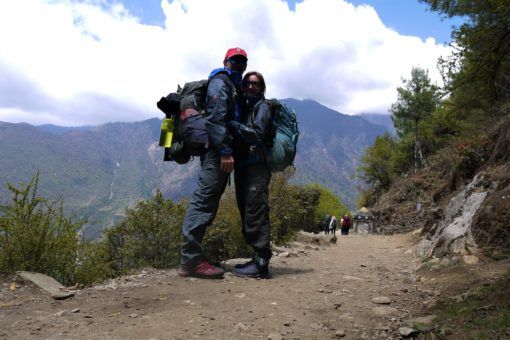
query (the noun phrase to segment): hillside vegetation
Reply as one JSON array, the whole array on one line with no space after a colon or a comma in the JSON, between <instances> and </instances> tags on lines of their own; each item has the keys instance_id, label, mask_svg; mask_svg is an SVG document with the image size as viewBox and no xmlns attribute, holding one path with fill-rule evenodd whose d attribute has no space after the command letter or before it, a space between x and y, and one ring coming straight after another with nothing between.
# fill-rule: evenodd
<instances>
[{"instance_id":1,"label":"hillside vegetation","mask_svg":"<svg viewBox=\"0 0 510 340\"><path fill-rule=\"evenodd\" d=\"M448 268L447 262L461 259L469 265L481 261L483 266L495 259L505 264L510 257L510 28L510 0L473 1L463 0L421 0L443 16L463 16L468 18L467 22L452 31L454 53L450 57L438 60L446 86L439 87L430 81L427 71L416 67L398 89L398 101L391 107L393 123L398 134L380 136L365 153L361 170L367 184L358 204L370 206L377 219L381 233L393 233L421 230L419 243L412 250L422 257L426 271L455 272L455 265ZM470 285L459 279L452 288L461 298L444 296L431 311L439 316L433 338L506 339L510 334L508 274L499 280L488 283L473 281ZM441 263L434 268L433 262Z\"/></svg>"},{"instance_id":2,"label":"hillside vegetation","mask_svg":"<svg viewBox=\"0 0 510 340\"><path fill-rule=\"evenodd\" d=\"M180 263L181 228L188 202L184 200L176 202L171 199L165 199L159 190L151 199L138 201L133 208L127 208L121 221L104 231L99 242L82 238L83 221L75 220L64 213L62 200L53 201L40 196L38 192L39 178L37 174L30 182L19 187L9 185L12 201L0 207L0 273L11 273L21 270L41 272L49 275L68 285L76 283L87 284L125 273L132 269L148 266L156 268L174 268ZM287 183L293 172L289 171L273 176L270 187L271 225L271 242L278 245L290 240L295 232L302 230L311 232L320 230L319 222L325 212L340 216L349 211L331 191L317 184L302 186ZM219 211L203 242L206 256L214 262L237 257L249 257L251 253L241 234L240 219L233 190L229 188L222 199Z\"/></svg>"},{"instance_id":3,"label":"hillside vegetation","mask_svg":"<svg viewBox=\"0 0 510 340\"><path fill-rule=\"evenodd\" d=\"M386 134L377 138L374 144L366 150L361 168L363 176L367 184L358 204L372 206L378 215L385 232L406 231L422 227L425 233L434 229L434 223L443 216L445 206L454 195L477 175L482 176L489 194L474 218L474 235L478 244L487 247L497 247L504 251L510 250L510 231L508 226L510 202L509 195L510 107L510 28L507 21L510 16L510 2L505 0L476 2L461 0L456 1L422 0L433 10L445 16L465 16L469 20L452 32L454 51L448 58L440 59L438 63L445 82L444 88L431 83L427 70L416 67L398 89L398 101L391 106L392 118L397 132L396 136Z\"/></svg>"}]
</instances>

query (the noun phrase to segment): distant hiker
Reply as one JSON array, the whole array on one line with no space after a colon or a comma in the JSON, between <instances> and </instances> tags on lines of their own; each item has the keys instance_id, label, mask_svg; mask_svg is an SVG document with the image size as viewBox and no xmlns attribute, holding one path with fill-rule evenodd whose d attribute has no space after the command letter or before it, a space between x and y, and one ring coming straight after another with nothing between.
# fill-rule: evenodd
<instances>
[{"instance_id":1,"label":"distant hiker","mask_svg":"<svg viewBox=\"0 0 510 340\"><path fill-rule=\"evenodd\" d=\"M248 72L243 79L243 90L246 105L240 117L236 117L229 122L234 139L233 143L235 166L234 174L236 199L241 218L242 233L247 244L251 246L253 250L252 261L236 266L233 272L236 276L256 278L269 278L269 263L272 253L270 247L270 226L269 215L268 188L271 176L271 170L268 165L265 153L266 149L271 147L274 134L272 127L271 114L270 109L264 97L266 88L263 76L257 72Z\"/></svg>"},{"instance_id":2,"label":"distant hiker","mask_svg":"<svg viewBox=\"0 0 510 340\"><path fill-rule=\"evenodd\" d=\"M331 220L331 216L329 214L325 214L322 222L322 226L325 234L329 234L329 225Z\"/></svg>"},{"instance_id":3,"label":"distant hiker","mask_svg":"<svg viewBox=\"0 0 510 340\"><path fill-rule=\"evenodd\" d=\"M340 224L341 226L341 234L343 235L347 235L349 234L349 230L351 226L351 220L349 215L347 214L345 214L341 220Z\"/></svg>"},{"instance_id":4,"label":"distant hiker","mask_svg":"<svg viewBox=\"0 0 510 340\"><path fill-rule=\"evenodd\" d=\"M178 275L185 277L191 276L202 278L222 278L224 273L222 269L212 265L203 258L202 240L207 227L213 222L217 212L221 196L225 189L230 173L234 168L234 163L232 147L232 139L227 126L228 121L240 116L242 102L240 89L242 82L242 75L246 69L248 57L245 51L240 48L232 48L227 51L223 62L224 67L212 71L209 77L210 81L207 88L206 105L206 127L209 138L210 146L200 157L201 167L198 180L198 186L191 198L182 228L183 238L181 249L181 267Z\"/></svg>"},{"instance_id":5,"label":"distant hiker","mask_svg":"<svg viewBox=\"0 0 510 340\"><path fill-rule=\"evenodd\" d=\"M329 226L329 231L333 233L333 235L336 235L336 230L338 227L338 222L336 216L332 216Z\"/></svg>"}]
</instances>

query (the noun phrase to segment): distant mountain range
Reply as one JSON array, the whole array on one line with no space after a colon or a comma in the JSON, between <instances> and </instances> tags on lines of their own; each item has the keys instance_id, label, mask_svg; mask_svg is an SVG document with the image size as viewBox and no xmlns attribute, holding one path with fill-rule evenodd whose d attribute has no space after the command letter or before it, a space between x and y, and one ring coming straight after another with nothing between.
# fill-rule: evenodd
<instances>
[{"instance_id":1,"label":"distant mountain range","mask_svg":"<svg viewBox=\"0 0 510 340\"><path fill-rule=\"evenodd\" d=\"M39 171L39 193L45 197L54 198L63 197L66 209L78 217L88 219L87 236L99 237L101 229L120 220L126 207L133 206L138 200L150 198L158 188L168 197L175 199L189 197L194 190L199 163L197 159L185 165L179 165L173 162L163 162L163 150L158 146L160 119L154 118L145 121L130 123L110 123L98 126L88 126L71 128L51 125L35 126L24 124L0 123L0 202L5 203L10 198L6 183L18 184L27 182ZM297 113L300 131L298 150L295 162L297 170L292 182L303 184L318 182L334 191L351 209L355 208L357 192L355 170L358 160L367 146L372 144L376 137L386 131L385 126L372 123L360 116L350 116L339 113L311 100L286 99L282 101L292 107Z\"/></svg>"}]
</instances>

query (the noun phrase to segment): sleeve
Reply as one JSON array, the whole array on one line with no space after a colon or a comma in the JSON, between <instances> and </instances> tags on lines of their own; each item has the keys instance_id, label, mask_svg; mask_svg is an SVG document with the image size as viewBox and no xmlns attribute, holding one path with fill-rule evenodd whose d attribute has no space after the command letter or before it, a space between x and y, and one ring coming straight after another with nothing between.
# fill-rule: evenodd
<instances>
[{"instance_id":1,"label":"sleeve","mask_svg":"<svg viewBox=\"0 0 510 340\"><path fill-rule=\"evenodd\" d=\"M235 133L240 137L247 143L254 146L262 146L263 140L264 142L264 137L268 130L271 123L271 119L270 112L268 105L263 101L256 109L255 117L254 117L252 126L250 127L244 124L238 122L232 121L229 123Z\"/></svg>"},{"instance_id":2,"label":"sleeve","mask_svg":"<svg viewBox=\"0 0 510 340\"><path fill-rule=\"evenodd\" d=\"M232 155L231 138L227 126L229 115L229 105L232 100L232 93L228 85L220 78L213 78L209 83L207 91L206 106L206 128L209 135L211 144L216 148L221 156Z\"/></svg>"}]
</instances>

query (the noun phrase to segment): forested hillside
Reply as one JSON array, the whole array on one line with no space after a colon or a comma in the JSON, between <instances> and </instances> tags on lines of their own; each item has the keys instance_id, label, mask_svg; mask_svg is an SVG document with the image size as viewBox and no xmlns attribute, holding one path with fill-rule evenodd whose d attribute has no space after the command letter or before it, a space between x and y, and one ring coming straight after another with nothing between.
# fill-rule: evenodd
<instances>
[{"instance_id":1,"label":"forested hillside","mask_svg":"<svg viewBox=\"0 0 510 340\"><path fill-rule=\"evenodd\" d=\"M27 124L0 123L0 151L3 156L0 160L2 175L0 179L0 202L8 201L9 194L6 183L27 183L39 171L39 193L48 198L63 198L65 210L77 217L88 220L87 234L97 238L105 226L112 225L121 220L127 207L133 207L138 200L151 198L159 188L165 198L179 200L190 196L195 186L195 178L199 165L197 159L185 165L179 165L173 162L163 162L163 150L156 144L159 139L160 119L153 119L132 123L112 123L94 127L83 127L69 128L54 126L35 127ZM385 131L382 126L374 125L359 117L344 115L310 100L283 100L297 112L300 130L297 156L295 162L296 172L290 182L303 184L317 182L332 190L346 204L354 210L357 194L356 180L354 176L356 164L366 147Z\"/></svg>"}]
</instances>

